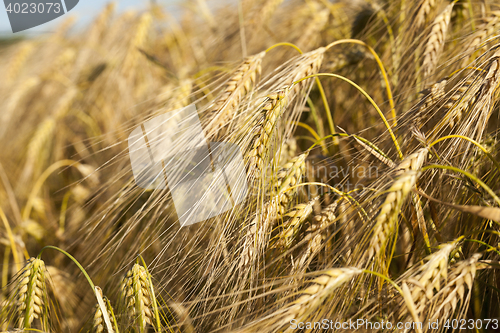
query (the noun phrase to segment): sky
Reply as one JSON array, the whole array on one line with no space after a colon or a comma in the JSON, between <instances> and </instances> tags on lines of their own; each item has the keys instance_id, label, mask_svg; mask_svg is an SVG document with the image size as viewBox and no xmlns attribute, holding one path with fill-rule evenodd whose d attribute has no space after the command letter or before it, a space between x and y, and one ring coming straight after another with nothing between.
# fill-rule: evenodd
<instances>
[{"instance_id":1,"label":"sky","mask_svg":"<svg viewBox=\"0 0 500 333\"><path fill-rule=\"evenodd\" d=\"M70 15L76 16L79 24L85 24L91 22L93 19L109 1L103 0L80 0L74 9L69 12ZM41 35L51 33L60 24L66 19L68 15L63 15L47 23L25 31L24 34L35 35ZM129 9L136 9L138 10L146 8L150 0L113 0L117 5L118 12ZM2 0L0 3L0 35L5 36L13 36L5 7ZM181 0L158 0L157 3L171 7L175 7ZM28 4L31 0L25 0ZM22 34L22 32L16 34ZM51 2L50 0L46 2Z\"/></svg>"}]
</instances>

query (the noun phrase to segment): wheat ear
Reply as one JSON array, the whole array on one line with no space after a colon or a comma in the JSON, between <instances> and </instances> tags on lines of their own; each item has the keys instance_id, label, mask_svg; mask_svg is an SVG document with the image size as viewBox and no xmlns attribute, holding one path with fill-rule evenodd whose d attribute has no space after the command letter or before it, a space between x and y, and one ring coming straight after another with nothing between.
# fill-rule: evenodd
<instances>
[{"instance_id":1,"label":"wheat ear","mask_svg":"<svg viewBox=\"0 0 500 333\"><path fill-rule=\"evenodd\" d=\"M250 145L250 149L247 154L248 164L248 175L250 179L254 179L259 178L259 176L263 170L265 160L268 156L268 145L272 136L278 120L281 116L284 109L287 103L290 90L290 87L285 87L287 88L281 89L274 94L268 95L261 109L259 118L256 125L252 130L250 134L252 138Z\"/></svg>"},{"instance_id":2,"label":"wheat ear","mask_svg":"<svg viewBox=\"0 0 500 333\"><path fill-rule=\"evenodd\" d=\"M150 13L146 12L140 16L139 20L136 26L135 34L131 40L129 46L129 50L125 58L122 69L122 73L126 76L133 72L139 58L139 53L138 49L143 47L148 35L148 32L152 24L152 17Z\"/></svg>"},{"instance_id":3,"label":"wheat ear","mask_svg":"<svg viewBox=\"0 0 500 333\"><path fill-rule=\"evenodd\" d=\"M32 175L35 165L38 163L44 162L40 157L41 152L46 151L45 147L47 143L52 137L56 128L57 122L67 114L73 102L77 96L78 91L76 88L72 87L59 99L55 106L54 113L41 123L36 130L32 138L28 144L26 161L20 178L23 181Z\"/></svg>"},{"instance_id":4,"label":"wheat ear","mask_svg":"<svg viewBox=\"0 0 500 333\"><path fill-rule=\"evenodd\" d=\"M179 109L185 107L189 104L189 98L191 94L193 86L193 81L189 79L185 79L180 82L179 89L176 93L176 97L175 97L172 105L172 109L174 110Z\"/></svg>"},{"instance_id":5,"label":"wheat ear","mask_svg":"<svg viewBox=\"0 0 500 333\"><path fill-rule=\"evenodd\" d=\"M31 40L26 42L22 43L9 65L5 80L8 84L15 80L16 76L24 65L35 49L34 44Z\"/></svg>"},{"instance_id":6,"label":"wheat ear","mask_svg":"<svg viewBox=\"0 0 500 333\"><path fill-rule=\"evenodd\" d=\"M289 162L284 165L277 173L276 180L274 184L275 192L278 197L278 205L277 209L279 214L282 215L285 213L297 192L297 188L289 189L292 187L300 183L304 174L306 165L305 166L305 161L309 153L308 151L295 157Z\"/></svg>"},{"instance_id":7,"label":"wheat ear","mask_svg":"<svg viewBox=\"0 0 500 333\"><path fill-rule=\"evenodd\" d=\"M151 309L152 303L149 281L147 272L145 268L138 264L134 264L134 266L127 272L126 277L122 286L122 291L125 297L127 308L130 316L134 318L141 332L145 332L147 324L153 325L153 313Z\"/></svg>"},{"instance_id":8,"label":"wheat ear","mask_svg":"<svg viewBox=\"0 0 500 333\"><path fill-rule=\"evenodd\" d=\"M17 289L17 296L19 320L18 327L26 329L31 327L33 320L42 316L44 305L44 299L46 291L46 272L44 262L40 259L30 258L22 271L20 280Z\"/></svg>"},{"instance_id":9,"label":"wheat ear","mask_svg":"<svg viewBox=\"0 0 500 333\"><path fill-rule=\"evenodd\" d=\"M17 107L25 95L33 88L40 84L41 80L35 76L25 80L17 87L11 90L10 96L2 113L0 116L0 122L7 125L0 128L0 138L5 133L7 129L11 119Z\"/></svg>"},{"instance_id":10,"label":"wheat ear","mask_svg":"<svg viewBox=\"0 0 500 333\"><path fill-rule=\"evenodd\" d=\"M285 214L286 209L296 193L295 189L287 190L291 187L299 183L304 173L305 167L305 160L308 155L308 151L294 158L279 170L277 174L277 178L275 182L275 194L273 198L265 203L261 213L257 213L251 222L244 237L243 246L239 267L246 267L254 261L257 253L261 251L265 245L270 225L279 217Z\"/></svg>"},{"instance_id":11,"label":"wheat ear","mask_svg":"<svg viewBox=\"0 0 500 333\"><path fill-rule=\"evenodd\" d=\"M427 20L428 17L432 10L436 7L437 3L440 0L421 0L421 2L418 9L414 23L416 28L419 29L424 25Z\"/></svg>"},{"instance_id":12,"label":"wheat ear","mask_svg":"<svg viewBox=\"0 0 500 333\"><path fill-rule=\"evenodd\" d=\"M422 69L424 78L430 77L433 73L437 65L442 52L443 51L446 35L450 21L452 10L455 3L450 3L441 14L437 16L432 25L431 33L427 42L423 56L423 62Z\"/></svg>"},{"instance_id":13,"label":"wheat ear","mask_svg":"<svg viewBox=\"0 0 500 333\"><path fill-rule=\"evenodd\" d=\"M412 298L416 305L416 310L419 315L424 312L427 301L431 299L435 294L435 290L439 291L441 287L441 279L445 280L447 278L448 270L448 262L450 253L456 246L456 242L451 242L451 243L443 245L440 250L436 252L424 259L427 262L419 269L419 273L413 277L407 279L408 282L414 284L414 288L412 288Z\"/></svg>"},{"instance_id":14,"label":"wheat ear","mask_svg":"<svg viewBox=\"0 0 500 333\"><path fill-rule=\"evenodd\" d=\"M445 94L445 88L448 82L448 78L444 78L431 85L428 89L424 90L420 95L419 107L419 111L424 110L428 110L431 106L436 104Z\"/></svg>"},{"instance_id":15,"label":"wheat ear","mask_svg":"<svg viewBox=\"0 0 500 333\"><path fill-rule=\"evenodd\" d=\"M422 167L428 152L425 147L410 155L399 164L397 171L398 177L388 190L388 193L377 217L373 233L368 250L365 256L371 259L375 253L378 256L382 255L388 241L397 225L397 221L400 210L408 195L415 185L419 175L418 170Z\"/></svg>"},{"instance_id":16,"label":"wheat ear","mask_svg":"<svg viewBox=\"0 0 500 333\"><path fill-rule=\"evenodd\" d=\"M466 307L468 303L470 294L465 295L465 286L470 292L472 289L473 283L476 273L476 264L482 255L480 253L476 253L470 258L458 263L450 269L451 272L448 278L448 282L438 294L434 298L433 303L437 308L434 312L434 314L431 318L431 320L435 318L449 318L455 311L459 302L462 304L462 307Z\"/></svg>"},{"instance_id":17,"label":"wheat ear","mask_svg":"<svg viewBox=\"0 0 500 333\"><path fill-rule=\"evenodd\" d=\"M299 259L297 267L301 270L305 268L308 262L312 259L314 255L320 251L322 245L326 239L325 230L336 218L335 214L338 206L338 201L336 201L322 210L320 214L314 216L311 224L306 231L305 239L307 239L307 244L304 251Z\"/></svg>"},{"instance_id":18,"label":"wheat ear","mask_svg":"<svg viewBox=\"0 0 500 333\"><path fill-rule=\"evenodd\" d=\"M317 49L304 54L300 56L294 66L288 74L284 84L290 86L295 82L305 77L318 73L323 61L326 50L325 46ZM312 80L305 80L293 85L293 97L299 96L301 90L308 86L311 86Z\"/></svg>"},{"instance_id":19,"label":"wheat ear","mask_svg":"<svg viewBox=\"0 0 500 333\"><path fill-rule=\"evenodd\" d=\"M467 79L464 83L459 85L458 89L454 90L455 92L450 98L444 106L447 111L445 118L449 126L452 127L463 118L463 114L466 109L475 102L475 94L468 94L468 97L464 98L466 93L473 83L473 79Z\"/></svg>"},{"instance_id":20,"label":"wheat ear","mask_svg":"<svg viewBox=\"0 0 500 333\"><path fill-rule=\"evenodd\" d=\"M104 316L100 306L100 304L96 304L95 309L93 321L93 327L92 329L94 333L99 333L104 332L104 329L107 325L105 316ZM108 299L105 297L103 297L103 302L106 306L107 315L111 325L114 330L117 331L116 326L116 324L113 319L114 319L114 314L111 306ZM108 333L110 332L107 329Z\"/></svg>"},{"instance_id":21,"label":"wheat ear","mask_svg":"<svg viewBox=\"0 0 500 333\"><path fill-rule=\"evenodd\" d=\"M281 310L284 314L284 318L280 321L282 326L283 325L289 324L291 320L295 319L299 321L304 321L307 317L318 309L322 305L325 300L329 298L334 290L350 280L355 276L360 274L363 271L354 267L348 267L346 268L336 268L321 272L322 275L309 281L310 285L299 293L303 295Z\"/></svg>"},{"instance_id":22,"label":"wheat ear","mask_svg":"<svg viewBox=\"0 0 500 333\"><path fill-rule=\"evenodd\" d=\"M485 19L484 23L480 24L469 38L467 38L466 43L463 48L470 51L469 56L463 59L463 64L467 64L470 60L476 50L482 50L481 44L491 37L496 35L497 32L500 28L500 11L493 11L489 17Z\"/></svg>"},{"instance_id":23,"label":"wheat ear","mask_svg":"<svg viewBox=\"0 0 500 333\"><path fill-rule=\"evenodd\" d=\"M262 24L267 24L268 21L272 16L279 6L284 0L266 0L262 7L260 11L255 13L255 15L259 17L253 19L255 23Z\"/></svg>"},{"instance_id":24,"label":"wheat ear","mask_svg":"<svg viewBox=\"0 0 500 333\"><path fill-rule=\"evenodd\" d=\"M255 85L257 81L257 77L261 74L261 64L266 52L262 52L247 58L231 77L227 83L222 94L217 98L208 111L211 114L210 119L216 119L218 124L217 129L219 129L230 122L242 100L251 90Z\"/></svg>"},{"instance_id":25,"label":"wheat ear","mask_svg":"<svg viewBox=\"0 0 500 333\"><path fill-rule=\"evenodd\" d=\"M313 205L319 200L319 195L306 203L299 204L293 207L293 209L285 215L290 218L283 226L283 231L278 235L279 239L279 244L287 249L289 247L303 223L309 216L313 211Z\"/></svg>"},{"instance_id":26,"label":"wheat ear","mask_svg":"<svg viewBox=\"0 0 500 333\"><path fill-rule=\"evenodd\" d=\"M303 32L297 42L297 45L306 50L311 49L315 44L321 32L327 23L330 14L330 10L325 8L319 11L313 11L313 16L310 20L309 24L305 28Z\"/></svg>"}]
</instances>

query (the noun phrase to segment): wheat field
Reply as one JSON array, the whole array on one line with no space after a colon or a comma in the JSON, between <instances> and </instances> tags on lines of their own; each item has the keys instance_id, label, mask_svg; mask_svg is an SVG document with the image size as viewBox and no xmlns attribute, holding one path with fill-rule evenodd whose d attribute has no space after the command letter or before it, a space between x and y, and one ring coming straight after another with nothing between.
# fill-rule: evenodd
<instances>
[{"instance_id":1,"label":"wheat field","mask_svg":"<svg viewBox=\"0 0 500 333\"><path fill-rule=\"evenodd\" d=\"M74 29L75 20L69 18L52 34L0 44L0 256L1 260L0 332L390 332L499 332L500 328L500 172L499 157L500 3L492 0L239 0L215 9L208 0L184 1L180 12L170 13L154 1L143 12L118 12L112 2L83 30ZM210 141L236 144L242 152L248 189L242 201L223 213L181 228L170 188L140 188L134 178L128 144L129 134L150 119L195 104L205 138ZM362 326L342 325L350 322L365 322Z\"/></svg>"}]
</instances>

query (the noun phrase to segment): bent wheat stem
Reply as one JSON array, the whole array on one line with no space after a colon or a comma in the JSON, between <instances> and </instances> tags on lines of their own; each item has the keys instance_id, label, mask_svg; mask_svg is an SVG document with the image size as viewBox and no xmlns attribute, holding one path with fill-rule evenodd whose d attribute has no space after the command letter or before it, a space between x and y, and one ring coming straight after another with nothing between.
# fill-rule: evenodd
<instances>
[{"instance_id":1,"label":"bent wheat stem","mask_svg":"<svg viewBox=\"0 0 500 333\"><path fill-rule=\"evenodd\" d=\"M442 141L452 138L460 138L470 142L477 146L478 148L482 150L489 159L495 164L496 168L500 171L500 165L488 151L481 144L474 140L468 137L461 135L453 134L455 135L448 135L440 138L436 140L429 145L429 148Z\"/></svg>"},{"instance_id":2,"label":"bent wheat stem","mask_svg":"<svg viewBox=\"0 0 500 333\"><path fill-rule=\"evenodd\" d=\"M361 92L375 108L385 125L388 130L391 137L393 141L399 155L400 159L403 159L403 155L400 148L399 144L387 120L382 112L378 106L368 93L358 85L352 81L340 75L328 73L320 73L316 74L313 74L305 77L293 83L296 84L309 78L320 76L329 76L337 78L347 82L353 86Z\"/></svg>"},{"instance_id":3,"label":"bent wheat stem","mask_svg":"<svg viewBox=\"0 0 500 333\"><path fill-rule=\"evenodd\" d=\"M34 201L43 184L51 174L61 167L70 166L75 166L79 164L77 161L67 159L56 162L47 168L38 179L35 184L31 192L25 207L22 213L23 220L28 220L33 206Z\"/></svg>"},{"instance_id":4,"label":"bent wheat stem","mask_svg":"<svg viewBox=\"0 0 500 333\"><path fill-rule=\"evenodd\" d=\"M325 112L329 124L330 132L334 135L336 134L335 127L326 95L322 85L318 77L315 77L315 80L318 86L319 91L325 108ZM294 44L286 42L282 42L284 43L278 43L272 46L265 51L266 53L278 46L288 46L292 47L297 50L300 54L303 54L303 52L299 47ZM333 136L333 142L337 147L339 143L337 138Z\"/></svg>"},{"instance_id":5,"label":"bent wheat stem","mask_svg":"<svg viewBox=\"0 0 500 333\"><path fill-rule=\"evenodd\" d=\"M422 168L422 172L429 169L443 169L461 173L477 183L494 199L496 203L500 206L500 198L493 192L489 186L488 186L477 177L474 175L464 170L455 167L442 165L432 164Z\"/></svg>"},{"instance_id":6,"label":"bent wheat stem","mask_svg":"<svg viewBox=\"0 0 500 333\"><path fill-rule=\"evenodd\" d=\"M57 247L48 245L41 249L37 257L38 259L41 258L42 254L43 253L45 249L52 249L60 252L66 256L74 262L75 264L80 270L83 273L92 289L95 290L95 286L92 280L86 271L83 267L72 255L65 251Z\"/></svg>"},{"instance_id":7,"label":"bent wheat stem","mask_svg":"<svg viewBox=\"0 0 500 333\"><path fill-rule=\"evenodd\" d=\"M0 208L0 217L4 225L10 244L10 246L15 263L16 269L18 272L20 269L20 264L16 245L12 231L8 220L6 216L1 207Z\"/></svg>"},{"instance_id":8,"label":"bent wheat stem","mask_svg":"<svg viewBox=\"0 0 500 333\"><path fill-rule=\"evenodd\" d=\"M361 45L367 48L369 52L373 55L378 65L384 80L386 87L387 94L389 101L391 109L391 113L393 118L393 126L397 126L396 112L394 102L393 96L388 77L384 66L376 51L363 41L355 39L345 39L333 42L326 47L327 50L334 46L346 43L349 43Z\"/></svg>"}]
</instances>

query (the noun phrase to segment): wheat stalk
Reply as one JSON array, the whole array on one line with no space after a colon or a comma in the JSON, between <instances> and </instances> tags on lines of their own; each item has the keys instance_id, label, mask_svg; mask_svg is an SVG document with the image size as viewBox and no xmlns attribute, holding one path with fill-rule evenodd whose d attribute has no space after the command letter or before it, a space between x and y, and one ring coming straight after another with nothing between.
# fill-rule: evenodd
<instances>
[{"instance_id":1,"label":"wheat stalk","mask_svg":"<svg viewBox=\"0 0 500 333\"><path fill-rule=\"evenodd\" d=\"M18 327L26 329L31 327L33 320L42 316L44 309L44 300L46 292L46 272L44 262L40 259L30 258L24 268L20 276L20 280L17 287L17 309L19 316Z\"/></svg>"}]
</instances>

